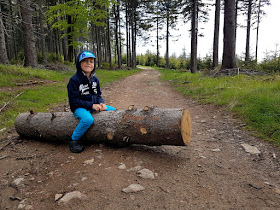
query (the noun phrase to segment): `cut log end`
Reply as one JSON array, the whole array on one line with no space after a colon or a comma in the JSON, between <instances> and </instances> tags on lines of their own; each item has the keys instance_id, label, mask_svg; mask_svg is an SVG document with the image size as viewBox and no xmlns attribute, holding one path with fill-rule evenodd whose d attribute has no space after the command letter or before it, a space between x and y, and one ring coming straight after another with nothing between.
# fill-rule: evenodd
<instances>
[{"instance_id":1,"label":"cut log end","mask_svg":"<svg viewBox=\"0 0 280 210\"><path fill-rule=\"evenodd\" d=\"M192 121L190 113L187 109L184 109L182 114L181 121L181 132L182 138L185 144L186 145L190 145L191 140L192 128Z\"/></svg>"}]
</instances>

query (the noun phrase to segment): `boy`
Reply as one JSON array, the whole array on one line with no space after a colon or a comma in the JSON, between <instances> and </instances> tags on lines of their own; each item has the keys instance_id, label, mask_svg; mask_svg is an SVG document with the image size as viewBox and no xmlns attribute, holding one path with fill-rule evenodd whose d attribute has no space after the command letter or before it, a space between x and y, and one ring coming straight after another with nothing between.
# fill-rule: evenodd
<instances>
[{"instance_id":1,"label":"boy","mask_svg":"<svg viewBox=\"0 0 280 210\"><path fill-rule=\"evenodd\" d=\"M77 70L76 74L71 77L67 86L69 102L71 111L74 113L75 117L79 119L80 121L73 133L70 140L69 145L70 150L74 153L79 153L83 151L83 146L78 142L83 135L93 123L94 120L91 114L94 111L109 111L116 110L115 108L105 105L103 98L101 96L101 91L99 81L95 74L96 69L95 60L95 56L92 52L88 51L81 51L78 56L76 62L76 66Z\"/></svg>"}]
</instances>

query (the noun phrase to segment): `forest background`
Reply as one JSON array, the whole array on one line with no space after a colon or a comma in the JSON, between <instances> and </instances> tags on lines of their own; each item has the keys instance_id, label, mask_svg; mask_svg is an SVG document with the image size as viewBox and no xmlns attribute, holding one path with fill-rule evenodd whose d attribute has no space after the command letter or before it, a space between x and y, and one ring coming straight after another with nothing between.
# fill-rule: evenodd
<instances>
[{"instance_id":1,"label":"forest background","mask_svg":"<svg viewBox=\"0 0 280 210\"><path fill-rule=\"evenodd\" d=\"M187 70L194 72L198 70L220 68L220 64L223 64L225 53L231 54L230 65L222 65L223 68L250 68L272 72L279 71L279 53L276 45L274 50L265 52L262 60L258 63L258 43L252 44L253 31L261 31L260 24L265 15L265 9L271 4L271 0L239 0L235 1L205 0L178 0L174 1L166 0L135 1L85 0L41 0L37 1L27 0L1 0L0 27L0 52L2 56L0 62L4 64L23 64L27 66L35 66L51 61L69 62L73 63L78 51L85 49L93 50L97 55L99 68L120 68L124 65L130 67L135 68L137 64ZM215 9L215 26L213 37L209 42L213 42L212 49L206 49L210 52L202 58L197 47L204 34L209 32L201 29L202 23L208 22ZM188 49L184 48L178 53L169 55L171 41L177 38L171 35L183 23L189 26L189 33L181 34L181 39L191 40ZM236 39L239 35L239 28L246 28L246 43L243 55L236 55ZM236 30L229 34L233 40L229 41L224 32L224 26ZM234 25L222 24L231 18L234 18ZM214 39L225 40L222 51L219 41L215 43ZM139 54L145 46L149 49L143 54ZM179 42L180 46L176 45L179 50L182 46ZM231 16L229 11L235 11ZM224 12L227 7L229 12ZM225 45L231 43L231 47Z\"/></svg>"},{"instance_id":2,"label":"forest background","mask_svg":"<svg viewBox=\"0 0 280 210\"><path fill-rule=\"evenodd\" d=\"M251 42L253 31L257 31L265 12L265 8L269 7L272 0L218 0L206 1L192 0L177 1L166 0L152 1L66 0L0 0L0 77L0 123L0 133L6 129L11 127L17 114L31 110L44 111L49 107L60 102L67 103L67 95L65 89L67 81L74 72L73 65L78 52L85 49L92 50L97 56L98 77L104 82L122 78L138 71L132 71L138 64L148 66L161 67L162 78L173 83L177 90L202 102L225 106L229 111L233 111L243 118L247 128L257 131L259 136L267 138L280 146L280 113L279 108L280 100L279 81L280 59L278 50L269 51L261 61L257 58L258 46ZM208 21L210 7L215 8L215 28L213 36L213 48L207 56L203 57L199 56L198 48L201 33L200 23ZM173 32L181 19L191 26L189 33L181 37L190 38L190 54L183 50L180 55L169 55ZM227 70L232 73L246 68L270 73L263 76L254 76L238 75L234 77L208 77L204 75L212 70ZM245 55L236 55L236 37L240 35L238 31L241 26L237 20L245 20L244 25L246 32L246 44L244 48ZM71 66L72 70L67 72L47 71L42 68L61 70L65 68L61 63ZM22 88L16 85L29 84L41 79L43 80L40 87L26 86ZM145 43L150 49L144 54L136 53L144 46L138 47L138 43ZM131 71L107 71L111 69L128 69ZM223 39L222 52L220 49L218 39ZM220 21L224 23L223 28L219 26ZM180 71L170 71L166 69L176 69ZM224 19L220 18L220 14L224 14ZM167 49L162 53L163 45ZM176 45L178 49L185 47ZM152 46L151 39L156 44Z\"/></svg>"}]
</instances>

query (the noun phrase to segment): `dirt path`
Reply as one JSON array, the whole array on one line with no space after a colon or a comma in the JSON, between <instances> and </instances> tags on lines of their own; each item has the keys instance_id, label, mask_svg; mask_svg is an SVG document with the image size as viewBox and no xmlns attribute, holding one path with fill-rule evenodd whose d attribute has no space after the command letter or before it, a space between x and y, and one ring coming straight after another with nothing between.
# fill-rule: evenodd
<instances>
[{"instance_id":1,"label":"dirt path","mask_svg":"<svg viewBox=\"0 0 280 210\"><path fill-rule=\"evenodd\" d=\"M0 209L126 209L280 209L280 175L279 150L266 143L251 136L246 132L242 130L242 125L229 114L225 113L210 105L201 105L176 93L165 83L158 80L159 73L154 70L145 70L139 74L129 77L103 89L103 95L108 104L112 105L119 109L127 109L128 105L135 105L136 109L146 106L156 106L162 108L189 108L193 119L193 133L191 146L185 147L161 146L162 147L132 146L125 148L113 148L102 145L88 145L83 153L79 154L70 153L67 145L56 145L19 139L15 132L9 133L7 137L0 142ZM122 193L122 190L131 184L138 184L145 188L141 191L132 193ZM242 144L254 145L262 153L254 154L246 152ZM140 169L149 169L154 179L138 177ZM70 192L78 197L68 202L62 202Z\"/></svg>"}]
</instances>

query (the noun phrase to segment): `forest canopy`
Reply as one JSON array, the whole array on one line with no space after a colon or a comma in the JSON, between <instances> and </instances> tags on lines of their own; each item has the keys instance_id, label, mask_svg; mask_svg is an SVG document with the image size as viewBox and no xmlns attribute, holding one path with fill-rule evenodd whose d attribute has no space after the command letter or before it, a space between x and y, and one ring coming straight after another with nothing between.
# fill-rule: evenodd
<instances>
[{"instance_id":1,"label":"forest canopy","mask_svg":"<svg viewBox=\"0 0 280 210\"><path fill-rule=\"evenodd\" d=\"M191 49L190 55L177 57L177 63L180 58L184 60L182 68L194 72L201 69L200 62L207 63L207 68L216 68L229 69L243 66L258 69L271 69L266 63L277 63L279 58L277 53L266 55L265 59L261 64L266 68L259 68L258 63L258 42L256 42L255 51L252 51L250 42L253 29L256 29L258 38L260 23L265 13L266 6L270 4L270 0L179 0L150 0L144 1L110 0L0 0L0 50L1 56L0 63L9 64L19 63L28 66L35 67L39 64L56 61L73 63L78 52L83 49L92 50L97 55L98 67L105 66L109 68L120 68L124 65L134 69L140 62L140 56L137 52L137 42L145 40L147 44L152 39L157 44L150 49L154 52L152 65L168 68L173 68L172 63L173 56L169 56L169 48L172 31L178 27L178 20L182 19L191 26L190 30L191 41L188 45ZM198 36L202 35L199 24L208 20L210 7L215 11L215 19L213 39L213 52L205 58L199 58L197 54ZM236 55L236 31L240 27L245 27L247 32L244 58L240 55ZM223 36L223 52L219 52L219 36ZM162 58L159 53L162 41L166 50ZM237 21L241 17L245 20L244 24L238 26ZM272 64L274 71L279 71L279 67ZM220 13L224 13L224 20L220 19ZM222 20L225 28L219 28ZM155 33L155 37L150 35ZM223 58L219 61L219 56Z\"/></svg>"}]
</instances>

